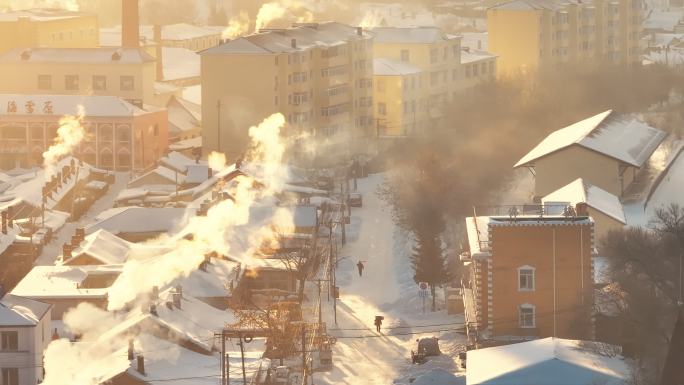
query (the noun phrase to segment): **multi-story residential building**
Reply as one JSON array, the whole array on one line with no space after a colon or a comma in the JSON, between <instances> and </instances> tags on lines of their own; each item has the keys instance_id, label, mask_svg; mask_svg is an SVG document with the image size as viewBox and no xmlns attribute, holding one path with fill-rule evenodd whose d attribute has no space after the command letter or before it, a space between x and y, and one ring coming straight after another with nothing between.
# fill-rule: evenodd
<instances>
[{"instance_id":1,"label":"multi-story residential building","mask_svg":"<svg viewBox=\"0 0 684 385\"><path fill-rule=\"evenodd\" d=\"M374 93L376 124L378 136L403 136L420 134L424 130L427 123L427 108L420 103L427 97L427 87L423 80L423 70L409 63L385 58L375 58L374 63Z\"/></svg>"},{"instance_id":2,"label":"multi-story residential building","mask_svg":"<svg viewBox=\"0 0 684 385\"><path fill-rule=\"evenodd\" d=\"M499 74L508 74L520 71L555 68L559 65L591 65L605 63L631 65L636 65L640 59L641 1L634 0L514 0L493 7L487 10L488 38L488 49L499 56Z\"/></svg>"},{"instance_id":3,"label":"multi-story residential building","mask_svg":"<svg viewBox=\"0 0 684 385\"><path fill-rule=\"evenodd\" d=\"M590 320L587 312L593 305L592 252L594 248L594 222L579 205L577 216L541 216L536 212L532 215L519 215L511 208L511 215L466 218L469 252L460 256L469 267L469 282L465 283L465 306L469 337L479 339L564 337L569 338L590 337L591 325L581 324L580 320ZM521 214L526 213L532 206L527 206L514 210ZM534 210L544 212L544 206L538 206Z\"/></svg>"},{"instance_id":4,"label":"multi-story residential building","mask_svg":"<svg viewBox=\"0 0 684 385\"><path fill-rule=\"evenodd\" d=\"M428 110L431 119L440 118L442 114L442 109L460 87L461 79L461 52L460 36L449 35L435 27L409 27L403 28L381 27L371 30L374 35L373 52L375 58L386 58L409 63L423 71L423 80L428 90L428 97L421 101L420 107Z\"/></svg>"},{"instance_id":5,"label":"multi-story residential building","mask_svg":"<svg viewBox=\"0 0 684 385\"><path fill-rule=\"evenodd\" d=\"M25 385L41 383L44 375L43 365L43 353L47 346L52 340L51 319L51 305L30 299L6 293L0 300L0 382L4 385Z\"/></svg>"},{"instance_id":6,"label":"multi-story residential building","mask_svg":"<svg viewBox=\"0 0 684 385\"><path fill-rule=\"evenodd\" d=\"M58 9L28 9L30 10L15 11L0 13L0 53L16 48L42 47L65 48L86 48L99 47L99 27L97 15Z\"/></svg>"},{"instance_id":7,"label":"multi-story residential building","mask_svg":"<svg viewBox=\"0 0 684 385\"><path fill-rule=\"evenodd\" d=\"M82 48L78 49L62 48L35 48L33 49L14 49L0 55L0 93L79 95L108 95L120 97L138 106L153 103L155 75L155 59L140 48Z\"/></svg>"},{"instance_id":8,"label":"multi-story residential building","mask_svg":"<svg viewBox=\"0 0 684 385\"><path fill-rule=\"evenodd\" d=\"M609 110L551 133L516 163L514 167L528 167L535 176L535 198L541 198L565 186L580 177L592 185L597 186L609 193L621 198L628 192L631 186L647 176L651 157L666 137L666 133L628 115L621 115Z\"/></svg>"},{"instance_id":9,"label":"multi-story residential building","mask_svg":"<svg viewBox=\"0 0 684 385\"><path fill-rule=\"evenodd\" d=\"M60 119L66 115L78 116L78 106L83 106L84 115L82 121L86 134L74 155L93 166L113 170L141 170L153 165L159 157L163 155L168 145L168 120L166 110L147 106L143 110L119 98L110 96L46 95L0 94L0 168L28 167L42 164L42 154L56 139Z\"/></svg>"},{"instance_id":10,"label":"multi-story residential building","mask_svg":"<svg viewBox=\"0 0 684 385\"><path fill-rule=\"evenodd\" d=\"M334 22L317 24L302 24L286 29L264 31L232 40L201 53L203 140L205 153L218 150L227 154L229 159L237 158L248 146L248 128L274 113L281 112L287 119L290 133L304 132L332 141L358 140L374 134L372 74L372 36L361 29Z\"/></svg>"},{"instance_id":11,"label":"multi-story residential building","mask_svg":"<svg viewBox=\"0 0 684 385\"><path fill-rule=\"evenodd\" d=\"M486 51L473 49L469 47L462 47L461 60L461 64L462 70L460 86L461 90L466 90L475 86L485 81L493 80L495 78L497 62L497 56ZM451 77L458 76L454 72Z\"/></svg>"}]
</instances>

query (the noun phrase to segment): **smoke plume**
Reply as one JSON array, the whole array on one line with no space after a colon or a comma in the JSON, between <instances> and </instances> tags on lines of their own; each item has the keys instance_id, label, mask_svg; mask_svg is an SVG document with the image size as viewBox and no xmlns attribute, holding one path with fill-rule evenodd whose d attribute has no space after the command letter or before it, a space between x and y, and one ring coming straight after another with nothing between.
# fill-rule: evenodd
<instances>
[{"instance_id":1,"label":"smoke plume","mask_svg":"<svg viewBox=\"0 0 684 385\"><path fill-rule=\"evenodd\" d=\"M230 19L228 23L228 27L222 32L222 38L227 39L232 39L249 33L250 20L249 15L246 11L240 11L237 15Z\"/></svg>"},{"instance_id":2,"label":"smoke plume","mask_svg":"<svg viewBox=\"0 0 684 385\"><path fill-rule=\"evenodd\" d=\"M78 116L64 115L59 122L60 127L58 128L56 137L53 144L43 153L44 163L44 167L46 171L46 178L52 177L56 170L56 165L61 158L72 153L79 145L85 136L85 131L82 124L85 113L84 106L78 105Z\"/></svg>"}]
</instances>

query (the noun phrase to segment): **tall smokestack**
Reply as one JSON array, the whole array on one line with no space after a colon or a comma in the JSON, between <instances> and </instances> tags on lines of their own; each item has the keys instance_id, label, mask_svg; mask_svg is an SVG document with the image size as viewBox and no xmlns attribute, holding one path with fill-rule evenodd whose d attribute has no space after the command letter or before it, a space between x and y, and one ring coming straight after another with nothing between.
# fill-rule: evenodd
<instances>
[{"instance_id":1,"label":"tall smokestack","mask_svg":"<svg viewBox=\"0 0 684 385\"><path fill-rule=\"evenodd\" d=\"M139 0L122 0L122 47L127 48L139 48Z\"/></svg>"},{"instance_id":2,"label":"tall smokestack","mask_svg":"<svg viewBox=\"0 0 684 385\"><path fill-rule=\"evenodd\" d=\"M156 55L156 81L163 81L164 77L163 72L163 57L162 34L162 25L155 24L153 28L154 30L154 39Z\"/></svg>"}]
</instances>

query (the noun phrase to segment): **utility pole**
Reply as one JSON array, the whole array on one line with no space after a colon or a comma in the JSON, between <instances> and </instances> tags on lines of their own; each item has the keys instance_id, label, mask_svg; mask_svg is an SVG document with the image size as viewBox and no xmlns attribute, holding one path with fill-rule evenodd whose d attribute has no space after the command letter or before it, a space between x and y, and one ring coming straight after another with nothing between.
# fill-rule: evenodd
<instances>
[{"instance_id":1,"label":"utility pole","mask_svg":"<svg viewBox=\"0 0 684 385\"><path fill-rule=\"evenodd\" d=\"M302 348L302 373L303 381L305 384L306 380L306 373L307 375L306 366L306 325L303 321L302 324L301 340Z\"/></svg>"},{"instance_id":2,"label":"utility pole","mask_svg":"<svg viewBox=\"0 0 684 385\"><path fill-rule=\"evenodd\" d=\"M246 376L245 364L244 351L244 341L242 333L241 334L240 332L239 337L240 342L239 343L241 354L242 373L243 375L243 384L247 385Z\"/></svg>"},{"instance_id":3,"label":"utility pole","mask_svg":"<svg viewBox=\"0 0 684 385\"><path fill-rule=\"evenodd\" d=\"M221 385L228 385L226 381L226 375L228 371L226 369L226 350L225 337L225 333L221 333L221 359L220 366L222 379L221 380Z\"/></svg>"},{"instance_id":4,"label":"utility pole","mask_svg":"<svg viewBox=\"0 0 684 385\"><path fill-rule=\"evenodd\" d=\"M236 336L240 339L238 345L240 346L242 367L243 380L243 384L247 384L246 379L246 375L244 351L244 346L245 340L243 332L229 329L224 329L220 332L221 342L221 361L220 365L221 371L222 385L229 385L229 356L226 351L225 344L226 337L230 338ZM219 336L219 333L215 333L215 336Z\"/></svg>"},{"instance_id":5,"label":"utility pole","mask_svg":"<svg viewBox=\"0 0 684 385\"><path fill-rule=\"evenodd\" d=\"M221 151L221 103L220 99L217 103L217 138L218 144L217 142L217 147L219 154Z\"/></svg>"}]
</instances>

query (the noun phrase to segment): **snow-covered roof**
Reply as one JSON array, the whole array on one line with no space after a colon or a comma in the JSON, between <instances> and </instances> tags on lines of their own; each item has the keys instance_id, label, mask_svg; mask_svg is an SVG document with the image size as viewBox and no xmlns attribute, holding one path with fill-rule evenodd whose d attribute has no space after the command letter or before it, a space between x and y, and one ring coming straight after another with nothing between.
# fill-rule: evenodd
<instances>
[{"instance_id":1,"label":"snow-covered roof","mask_svg":"<svg viewBox=\"0 0 684 385\"><path fill-rule=\"evenodd\" d=\"M373 60L373 74L376 76L399 76L415 74L422 72L420 68L414 66L409 63L387 58L377 58Z\"/></svg>"},{"instance_id":2,"label":"snow-covered roof","mask_svg":"<svg viewBox=\"0 0 684 385\"><path fill-rule=\"evenodd\" d=\"M19 10L11 11L7 11L0 13L0 22L15 22L24 19L28 21L39 22L46 21L63 20L80 18L85 17L96 17L96 15L88 13L68 10L60 8L34 8L32 9Z\"/></svg>"},{"instance_id":3,"label":"snow-covered roof","mask_svg":"<svg viewBox=\"0 0 684 385\"><path fill-rule=\"evenodd\" d=\"M176 47L163 47L162 50L163 72L163 81L170 81L182 79L195 78L200 77L200 56L193 51L184 48Z\"/></svg>"},{"instance_id":4,"label":"snow-covered roof","mask_svg":"<svg viewBox=\"0 0 684 385\"><path fill-rule=\"evenodd\" d=\"M562 203L573 206L578 203L582 202L586 203L591 207L626 225L625 213L624 215L623 206L618 197L604 190L585 181L581 177L574 181L542 198L543 204L549 204Z\"/></svg>"},{"instance_id":5,"label":"snow-covered roof","mask_svg":"<svg viewBox=\"0 0 684 385\"><path fill-rule=\"evenodd\" d=\"M449 36L445 34L442 30L436 27L424 26L418 27L380 27L372 29L372 32L374 36L374 43L383 44L429 44L444 40L448 40Z\"/></svg>"},{"instance_id":6,"label":"snow-covered roof","mask_svg":"<svg viewBox=\"0 0 684 385\"><path fill-rule=\"evenodd\" d=\"M199 269L192 272L189 276L175 280L172 285L179 284L183 286L184 293L197 298L212 298L223 297L228 298L231 294L230 290L231 280L236 287L237 283L238 263L222 259L212 258L210 262L206 266L206 271Z\"/></svg>"},{"instance_id":7,"label":"snow-covered roof","mask_svg":"<svg viewBox=\"0 0 684 385\"><path fill-rule=\"evenodd\" d=\"M126 316L125 320L104 334L103 339L118 335L137 331L142 329L149 330L154 330L154 326L162 327L169 330L176 341L187 341L203 351L210 352L214 349L214 334L217 330L221 330L226 324L236 322L233 311L226 311L217 309L188 294L184 287L180 308L173 306L173 298L174 288L169 288L160 292L158 299L153 301L156 306L157 316L149 313L149 305L140 306L130 311Z\"/></svg>"},{"instance_id":8,"label":"snow-covered roof","mask_svg":"<svg viewBox=\"0 0 684 385\"><path fill-rule=\"evenodd\" d=\"M178 97L172 97L167 106L168 119L170 127L169 130L178 134L199 129L201 119L201 106Z\"/></svg>"},{"instance_id":9,"label":"snow-covered roof","mask_svg":"<svg viewBox=\"0 0 684 385\"><path fill-rule=\"evenodd\" d=\"M155 62L154 58L142 49L134 48L108 47L110 48L101 47L103 48L31 48L29 49L19 48L8 51L0 55L0 62L11 63L63 63L94 64L99 63L122 64L134 64L138 63Z\"/></svg>"},{"instance_id":10,"label":"snow-covered roof","mask_svg":"<svg viewBox=\"0 0 684 385\"><path fill-rule=\"evenodd\" d=\"M461 64L467 64L484 60L492 59L497 57L497 55L491 53L486 51L469 48L466 49L462 48L461 51Z\"/></svg>"},{"instance_id":11,"label":"snow-covered roof","mask_svg":"<svg viewBox=\"0 0 684 385\"><path fill-rule=\"evenodd\" d=\"M553 132L514 165L517 167L531 165L536 160L572 145L578 145L636 167L641 167L666 137L666 133L631 117L624 115L618 115L611 110L604 112Z\"/></svg>"},{"instance_id":12,"label":"snow-covered roof","mask_svg":"<svg viewBox=\"0 0 684 385\"><path fill-rule=\"evenodd\" d=\"M184 174L177 172L161 165L143 174L129 182L129 187L143 181L148 177L152 175L158 176L168 181L168 184L175 186L177 178L178 183L183 183L184 178ZM121 199L121 196L118 198Z\"/></svg>"},{"instance_id":13,"label":"snow-covered roof","mask_svg":"<svg viewBox=\"0 0 684 385\"><path fill-rule=\"evenodd\" d=\"M161 28L162 36L162 40L177 41L189 40L207 37L220 37L222 30L209 26L200 26L184 23L164 25ZM102 46L121 46L121 36L122 30L121 25L109 28L100 28L100 42ZM141 40L146 43L154 42L154 27L151 25L141 25L139 28Z\"/></svg>"},{"instance_id":14,"label":"snow-covered roof","mask_svg":"<svg viewBox=\"0 0 684 385\"><path fill-rule=\"evenodd\" d=\"M292 211L293 215L293 220L295 227L315 227L317 223L317 210L315 206L305 206L299 205L293 207Z\"/></svg>"},{"instance_id":15,"label":"snow-covered roof","mask_svg":"<svg viewBox=\"0 0 684 385\"><path fill-rule=\"evenodd\" d=\"M513 11L542 10L556 10L562 8L567 5L573 3L581 3L581 0L514 0L492 6L491 9Z\"/></svg>"},{"instance_id":16,"label":"snow-covered roof","mask_svg":"<svg viewBox=\"0 0 684 385\"><path fill-rule=\"evenodd\" d=\"M680 10L661 10L655 9L650 11L648 15L644 19L642 23L643 30L652 30L673 32L675 28L683 19L684 15L684 11Z\"/></svg>"},{"instance_id":17,"label":"snow-covered roof","mask_svg":"<svg viewBox=\"0 0 684 385\"><path fill-rule=\"evenodd\" d=\"M590 385L599 383L608 385L627 384L630 378L630 370L621 356L617 354L619 347L593 342L562 339L550 337L531 341L508 345L468 351L467 385L522 384L533 385L563 384L570 385Z\"/></svg>"},{"instance_id":18,"label":"snow-covered roof","mask_svg":"<svg viewBox=\"0 0 684 385\"><path fill-rule=\"evenodd\" d=\"M92 117L131 117L146 114L147 112L116 96L60 95L38 95L10 94L0 94L0 103L5 106L12 102L19 106L16 113L10 115L24 115L24 107L29 101L34 103L35 109L33 113L25 115L36 116L54 116L55 120L65 115L77 116L79 112L79 106L82 106L85 113L85 118ZM44 112L44 107L46 103L50 103L52 107L52 111L49 115Z\"/></svg>"},{"instance_id":19,"label":"snow-covered roof","mask_svg":"<svg viewBox=\"0 0 684 385\"><path fill-rule=\"evenodd\" d=\"M7 293L0 301L0 327L13 326L33 326L37 325L52 305Z\"/></svg>"},{"instance_id":20,"label":"snow-covered roof","mask_svg":"<svg viewBox=\"0 0 684 385\"><path fill-rule=\"evenodd\" d=\"M175 151L179 151L188 150L196 148L202 148L202 136L198 136L193 138L183 140L173 143L169 144L169 149Z\"/></svg>"},{"instance_id":21,"label":"snow-covered roof","mask_svg":"<svg viewBox=\"0 0 684 385\"><path fill-rule=\"evenodd\" d=\"M184 182L188 184L199 184L205 181L209 178L209 169L208 165L204 164L188 164L187 167L187 174L185 178Z\"/></svg>"},{"instance_id":22,"label":"snow-covered roof","mask_svg":"<svg viewBox=\"0 0 684 385\"><path fill-rule=\"evenodd\" d=\"M86 236L83 242L72 252L73 258L64 262L65 265L69 265L77 257L86 254L98 260L103 264L121 264L125 262L128 256L132 243L128 242L105 230L100 229Z\"/></svg>"},{"instance_id":23,"label":"snow-covered roof","mask_svg":"<svg viewBox=\"0 0 684 385\"><path fill-rule=\"evenodd\" d=\"M326 22L309 25L302 25L287 29L265 31L237 38L215 47L202 51L200 55L223 54L264 54L297 52L314 47L325 47L336 46L352 39L366 39L370 36L362 31L362 36L357 35L357 28L334 22ZM292 46L292 39L296 39L296 47Z\"/></svg>"},{"instance_id":24,"label":"snow-covered roof","mask_svg":"<svg viewBox=\"0 0 684 385\"><path fill-rule=\"evenodd\" d=\"M80 285L89 277L99 276L106 277L106 276L114 278L121 273L122 265L98 265L96 266L35 266L20 282L11 292L15 295L32 298L94 298L101 299L107 296L108 287L102 288L81 288Z\"/></svg>"},{"instance_id":25,"label":"snow-covered roof","mask_svg":"<svg viewBox=\"0 0 684 385\"><path fill-rule=\"evenodd\" d=\"M187 165L202 164L207 165L206 161L200 161L198 162L186 156L179 152L173 152L169 153L165 156L160 159L159 163L173 170L176 170L182 173L187 173Z\"/></svg>"},{"instance_id":26,"label":"snow-covered roof","mask_svg":"<svg viewBox=\"0 0 684 385\"><path fill-rule=\"evenodd\" d=\"M99 214L95 219L95 223L86 228L86 233L90 234L100 229L104 229L114 234L127 233L140 233L161 232L168 233L181 227L188 215L188 211L183 208L173 208L167 207L161 208L139 207L131 206L133 207L122 207L109 209Z\"/></svg>"},{"instance_id":27,"label":"snow-covered roof","mask_svg":"<svg viewBox=\"0 0 684 385\"><path fill-rule=\"evenodd\" d=\"M489 230L488 226L489 222L489 217L467 217L465 220L470 253L473 258L487 257L491 255L488 242L488 234Z\"/></svg>"},{"instance_id":28,"label":"snow-covered roof","mask_svg":"<svg viewBox=\"0 0 684 385\"><path fill-rule=\"evenodd\" d=\"M201 96L202 94L201 89L201 85L195 85L193 86L184 87L182 91L182 98L197 105L201 106L202 102Z\"/></svg>"}]
</instances>

